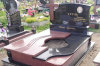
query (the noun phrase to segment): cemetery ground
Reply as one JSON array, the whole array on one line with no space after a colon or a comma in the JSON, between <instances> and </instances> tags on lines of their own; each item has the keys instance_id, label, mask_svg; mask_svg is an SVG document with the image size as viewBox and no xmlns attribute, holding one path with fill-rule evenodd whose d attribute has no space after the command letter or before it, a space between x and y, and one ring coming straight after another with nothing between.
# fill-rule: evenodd
<instances>
[{"instance_id":1,"label":"cemetery ground","mask_svg":"<svg viewBox=\"0 0 100 66\"><path fill-rule=\"evenodd\" d=\"M96 66L93 62L93 60L96 56L98 53L99 51L100 53L100 33L94 33L92 37L92 41L96 42L93 48L85 57L79 66ZM6 57L7 57L6 51L4 50L0 50L0 66L2 66L2 61L1 60Z\"/></svg>"},{"instance_id":2,"label":"cemetery ground","mask_svg":"<svg viewBox=\"0 0 100 66\"><path fill-rule=\"evenodd\" d=\"M91 52L89 52L83 60L81 64L79 65L82 66L95 66L93 62L92 62L94 58L95 58L97 54L100 50L100 43L99 45L100 41L99 42L100 38L99 35L100 37L100 29L88 29L91 31L96 32L93 36L92 40L95 42L96 42L93 49L92 48ZM4 12L5 11L0 11L0 22L2 22L4 26L7 24L6 16ZM2 61L1 60L6 57L7 57L6 51L4 49L0 49L0 66L2 66ZM40 32L44 30L49 28L50 22L48 23L43 26L37 26L36 28L37 32ZM29 30L33 29L31 28L33 27L24 26L24 29ZM22 19L22 21L26 21L24 20L27 18L29 17L24 17L20 19ZM0 8L4 7L0 5ZM22 7L19 8L22 9ZM91 9L93 9L92 7ZM40 14L39 16L41 16ZM21 10L21 12L22 12L22 11Z\"/></svg>"}]
</instances>

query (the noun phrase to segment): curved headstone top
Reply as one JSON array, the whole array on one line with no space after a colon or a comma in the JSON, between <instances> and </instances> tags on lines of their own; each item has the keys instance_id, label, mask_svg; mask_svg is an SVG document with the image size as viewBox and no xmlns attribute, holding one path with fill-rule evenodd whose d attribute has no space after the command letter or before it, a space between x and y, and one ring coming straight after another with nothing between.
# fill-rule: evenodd
<instances>
[{"instance_id":1,"label":"curved headstone top","mask_svg":"<svg viewBox=\"0 0 100 66\"><path fill-rule=\"evenodd\" d=\"M61 24L75 26L85 26L89 25L89 12L90 6L86 5L78 4L59 4L58 10L57 8L54 12L54 20L51 22L54 24Z\"/></svg>"},{"instance_id":2,"label":"curved headstone top","mask_svg":"<svg viewBox=\"0 0 100 66\"><path fill-rule=\"evenodd\" d=\"M14 14L17 10L17 4L16 0L3 0L4 6L7 12L7 13L12 14Z\"/></svg>"}]
</instances>

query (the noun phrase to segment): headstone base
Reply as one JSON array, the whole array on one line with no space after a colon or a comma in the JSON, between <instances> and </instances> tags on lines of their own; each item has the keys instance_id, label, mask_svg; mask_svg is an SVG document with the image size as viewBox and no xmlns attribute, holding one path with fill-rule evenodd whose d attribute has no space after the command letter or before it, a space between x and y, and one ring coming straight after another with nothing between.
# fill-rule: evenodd
<instances>
[{"instance_id":1,"label":"headstone base","mask_svg":"<svg viewBox=\"0 0 100 66\"><path fill-rule=\"evenodd\" d=\"M27 65L16 62L11 62L7 59L9 58L7 57L2 60L3 64L3 66L27 66ZM83 58L82 56L78 62L77 62L75 66L79 66L79 65L87 53L91 51L95 43L96 42L91 42L91 45L90 45L88 50L85 54L84 52Z\"/></svg>"},{"instance_id":2,"label":"headstone base","mask_svg":"<svg viewBox=\"0 0 100 66\"><path fill-rule=\"evenodd\" d=\"M8 28L8 34L7 32L9 38L10 37L15 35L24 31L24 27L22 26L17 27L15 26L7 26Z\"/></svg>"},{"instance_id":3,"label":"headstone base","mask_svg":"<svg viewBox=\"0 0 100 66\"><path fill-rule=\"evenodd\" d=\"M15 31L19 32L24 31L24 27L22 26L8 26L6 27L10 30L8 31Z\"/></svg>"}]
</instances>

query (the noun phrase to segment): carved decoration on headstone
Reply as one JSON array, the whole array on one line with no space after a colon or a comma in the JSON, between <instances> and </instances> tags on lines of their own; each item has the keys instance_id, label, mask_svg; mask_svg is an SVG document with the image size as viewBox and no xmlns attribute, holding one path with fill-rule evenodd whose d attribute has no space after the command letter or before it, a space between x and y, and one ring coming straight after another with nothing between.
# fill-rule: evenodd
<instances>
[{"instance_id":1,"label":"carved decoration on headstone","mask_svg":"<svg viewBox=\"0 0 100 66\"><path fill-rule=\"evenodd\" d=\"M8 14L9 12L10 15L15 13L17 10L17 5L16 0L3 0L4 6Z\"/></svg>"}]
</instances>

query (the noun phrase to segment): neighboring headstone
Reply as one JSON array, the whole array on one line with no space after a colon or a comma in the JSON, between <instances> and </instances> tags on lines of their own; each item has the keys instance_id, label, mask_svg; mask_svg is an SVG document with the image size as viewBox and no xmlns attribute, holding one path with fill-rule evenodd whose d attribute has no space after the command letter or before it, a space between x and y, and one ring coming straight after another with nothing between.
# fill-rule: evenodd
<instances>
[{"instance_id":1,"label":"neighboring headstone","mask_svg":"<svg viewBox=\"0 0 100 66\"><path fill-rule=\"evenodd\" d=\"M20 12L18 10L17 4L17 0L3 0L4 6L6 10L6 14L8 22L8 26L7 26L9 31L8 34L14 34L20 32L24 30L23 26L21 26L21 21Z\"/></svg>"},{"instance_id":2,"label":"neighboring headstone","mask_svg":"<svg viewBox=\"0 0 100 66\"><path fill-rule=\"evenodd\" d=\"M15 13L17 10L17 4L15 0L3 0L4 6L8 14L9 12L10 15Z\"/></svg>"},{"instance_id":3,"label":"neighboring headstone","mask_svg":"<svg viewBox=\"0 0 100 66\"><path fill-rule=\"evenodd\" d=\"M17 12L11 15L10 16L10 25L8 25L8 29L11 30L15 30L19 32L24 30L23 27L22 25L21 27L21 23L20 12L18 10Z\"/></svg>"},{"instance_id":4,"label":"neighboring headstone","mask_svg":"<svg viewBox=\"0 0 100 66\"><path fill-rule=\"evenodd\" d=\"M96 5L99 5L100 7L100 0L96 0Z\"/></svg>"}]
</instances>

